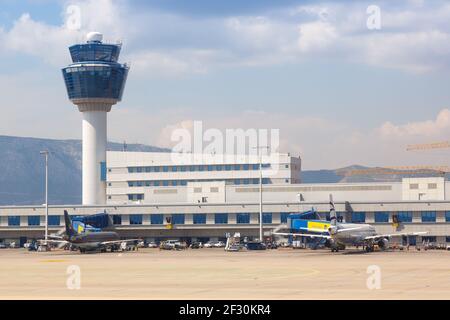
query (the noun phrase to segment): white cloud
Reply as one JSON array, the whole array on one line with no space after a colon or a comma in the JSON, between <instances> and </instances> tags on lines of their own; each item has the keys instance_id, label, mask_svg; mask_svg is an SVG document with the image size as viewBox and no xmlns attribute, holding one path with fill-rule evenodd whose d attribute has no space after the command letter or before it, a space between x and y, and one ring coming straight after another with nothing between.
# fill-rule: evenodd
<instances>
[{"instance_id":1,"label":"white cloud","mask_svg":"<svg viewBox=\"0 0 450 320\"><path fill-rule=\"evenodd\" d=\"M14 24L10 30L3 33L3 42L5 50L21 52L34 56L40 56L47 62L53 64L60 64L65 60L63 55L67 55L66 49L69 44L75 40L74 35L71 31L60 26L52 26L40 22L34 21L28 13L24 13Z\"/></svg>"},{"instance_id":2,"label":"white cloud","mask_svg":"<svg viewBox=\"0 0 450 320\"><path fill-rule=\"evenodd\" d=\"M321 21L314 21L316 22L307 23L300 25L299 30L299 34L298 45L300 52L308 52L320 50L323 50L327 48L336 41L339 37L336 30L334 26L329 23Z\"/></svg>"},{"instance_id":3,"label":"white cloud","mask_svg":"<svg viewBox=\"0 0 450 320\"><path fill-rule=\"evenodd\" d=\"M100 0L70 1L82 9L82 28L79 32L68 30L63 21L58 26L35 20L30 14L22 14L10 28L0 28L1 54L18 52L40 57L49 64L60 66L69 62L67 46L76 41L82 41L86 31L96 30L105 33L106 39L112 41L122 38L125 43L122 61L131 61L133 76L146 77L176 77L182 75L204 73L216 68L293 63L318 57L340 62L355 61L364 64L398 69L416 73L450 69L450 5L439 1L432 4L416 3L417 7L392 8L388 2L382 4L382 30L374 32L366 30L366 8L359 4L329 4L292 8L267 13L262 16L244 16L201 18L188 17L152 11L137 12L124 1ZM205 126L223 130L227 128L280 128L281 150L303 155L306 168L339 167L357 162L370 165L423 164L426 159L411 158L404 150L407 144L431 140L446 140L450 133L450 110L443 109L435 119L396 125L388 121L375 129L355 130L350 123L337 123L330 119L301 115L250 111L199 116L194 109L174 108L144 112L146 106L132 106L127 109L118 107L110 115L110 138L170 147L170 132L179 126L188 127L196 117L204 121ZM13 77L0 77L0 85L7 94L1 105L0 127L3 133L60 137L66 134L80 136L79 116L76 110L67 100L60 74L42 84L38 74L19 73ZM31 88L26 96L21 89L25 86ZM50 123L46 112L51 113L54 117ZM43 101L41 96L52 97L49 101ZM14 112L7 108L14 104ZM29 125L35 123L43 124L39 126ZM63 118L69 121L55 121Z\"/></svg>"},{"instance_id":4,"label":"white cloud","mask_svg":"<svg viewBox=\"0 0 450 320\"><path fill-rule=\"evenodd\" d=\"M228 66L278 64L289 63L322 57L343 62L354 61L370 65L401 69L412 72L426 72L450 67L450 5L442 1L430 4L405 2L395 8L388 2L382 2L382 29L378 31L368 31L365 25L367 17L365 5L342 3L301 6L268 12L264 15L202 18L163 13L150 9L138 12L125 1L99 0L80 0L65 3L78 6L81 10L81 31L68 30L64 22L57 26L34 20L29 14L25 13L15 21L13 27L2 32L6 49L38 56L55 65L67 60L66 46L70 43L82 40L85 32L95 30L104 32L107 40L124 39L127 44L124 57L136 59L138 67L166 76L190 73L206 72L213 68ZM66 15L64 7L62 16Z\"/></svg>"},{"instance_id":5,"label":"white cloud","mask_svg":"<svg viewBox=\"0 0 450 320\"><path fill-rule=\"evenodd\" d=\"M430 120L396 125L387 121L375 129L356 129L349 123L336 123L334 120L320 117L286 115L252 110L248 110L234 116L228 115L220 117L204 117L194 120L202 120L204 131L210 128L218 129L225 135L225 129L280 129L280 146L279 151L299 155L303 158L304 168L309 169L337 168L355 164L374 166L429 165L443 165L447 162L446 157L427 152L412 154L406 151L407 144L447 140L450 133L450 110L442 109L434 120ZM157 142L159 146L173 147L176 142L170 141L173 130L180 128L193 129L192 110L179 110L179 112L168 114L158 114L159 123L155 125L155 133L152 141ZM151 115L141 115L140 120L152 122ZM136 132L136 137L143 133Z\"/></svg>"},{"instance_id":6,"label":"white cloud","mask_svg":"<svg viewBox=\"0 0 450 320\"><path fill-rule=\"evenodd\" d=\"M387 139L398 138L406 138L429 137L440 137L444 138L446 136L450 133L450 109L442 109L438 114L435 120L429 120L418 122L413 122L401 125L396 125L391 122L386 122L378 129L382 137Z\"/></svg>"}]
</instances>

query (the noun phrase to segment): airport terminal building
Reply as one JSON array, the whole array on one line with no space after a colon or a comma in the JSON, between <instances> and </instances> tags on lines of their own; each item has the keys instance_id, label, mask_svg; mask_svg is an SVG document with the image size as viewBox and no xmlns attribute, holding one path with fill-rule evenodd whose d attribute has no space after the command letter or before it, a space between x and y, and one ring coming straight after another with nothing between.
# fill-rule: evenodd
<instances>
[{"instance_id":1,"label":"airport terminal building","mask_svg":"<svg viewBox=\"0 0 450 320\"><path fill-rule=\"evenodd\" d=\"M393 216L397 216L401 223L397 229L404 231L429 231L428 235L411 241L425 240L442 243L450 242L450 183L442 178L413 178L391 183L341 183L303 184L301 180L301 158L290 154L274 154L260 158L250 152L245 156L206 154L146 153L138 152L107 152L107 114L122 98L129 69L129 65L118 63L122 45L103 43L103 34L92 32L87 35L87 42L73 45L69 48L72 63L62 70L68 97L82 115L83 140L82 179L83 204L50 206L48 223L51 233L63 229L63 211L67 210L71 215L89 215L105 211L112 216L117 231L124 237L140 237L148 240L179 239L206 241L225 238L226 233L240 232L242 236L257 237L259 232L260 190L258 182L262 182L263 223L265 231L269 231L287 222L289 214L314 209L326 216L329 210L329 194L333 195L338 213L348 222L371 223L381 233L393 233ZM44 236L45 220L45 206L0 206L0 242L17 241L21 243Z\"/></svg>"},{"instance_id":2,"label":"airport terminal building","mask_svg":"<svg viewBox=\"0 0 450 320\"><path fill-rule=\"evenodd\" d=\"M67 210L72 215L88 215L106 211L112 216L117 231L124 237L139 237L149 241L171 239L199 240L203 241L224 239L227 233L240 232L242 236L257 237L259 228L259 160L252 157L235 162L217 161L209 157L191 163L175 164L168 153L109 152L106 180L107 203L103 205L78 205L50 206L49 213L50 232L56 232L63 228L63 210ZM338 214L347 222L366 223L374 225L379 233L392 233L398 231L428 231L427 236L410 238L410 244L425 242L450 243L450 183L439 177L405 179L401 182L359 183L335 183L301 184L301 159L287 154L277 155L276 161L265 161L261 167L263 174L263 223L265 231L269 231L287 222L289 214L314 209L326 220L329 210L328 195L333 194ZM0 207L0 239L4 241L24 241L43 237L45 221L45 208L41 206ZM398 217L401 226L393 229L393 215Z\"/></svg>"}]
</instances>

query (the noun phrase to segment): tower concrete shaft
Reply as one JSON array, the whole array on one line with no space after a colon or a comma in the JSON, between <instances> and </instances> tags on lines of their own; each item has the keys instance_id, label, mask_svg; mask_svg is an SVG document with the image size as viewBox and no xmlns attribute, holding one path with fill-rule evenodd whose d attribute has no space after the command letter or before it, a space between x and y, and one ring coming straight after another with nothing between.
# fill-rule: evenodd
<instances>
[{"instance_id":1,"label":"tower concrete shaft","mask_svg":"<svg viewBox=\"0 0 450 320\"><path fill-rule=\"evenodd\" d=\"M82 123L82 148L83 152L82 157L82 199L83 205L89 205L102 204L106 203L106 182L104 176L106 168L107 131L107 112L103 111L85 111L81 114L83 118Z\"/></svg>"}]
</instances>

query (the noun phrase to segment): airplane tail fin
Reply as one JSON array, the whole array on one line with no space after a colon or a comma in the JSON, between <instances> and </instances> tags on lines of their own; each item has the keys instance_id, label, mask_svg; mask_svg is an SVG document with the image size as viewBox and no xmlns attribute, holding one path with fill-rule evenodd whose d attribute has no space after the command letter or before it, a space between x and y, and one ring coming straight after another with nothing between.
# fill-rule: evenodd
<instances>
[{"instance_id":1,"label":"airplane tail fin","mask_svg":"<svg viewBox=\"0 0 450 320\"><path fill-rule=\"evenodd\" d=\"M67 236L71 236L75 234L76 233L73 227L71 219L67 211L68 210L64 210L64 214L65 224L66 234Z\"/></svg>"},{"instance_id":2,"label":"airplane tail fin","mask_svg":"<svg viewBox=\"0 0 450 320\"><path fill-rule=\"evenodd\" d=\"M330 217L331 225L336 226L337 222L337 217L334 203L333 199L332 194L329 195L330 199L330 203L329 201L330 207Z\"/></svg>"}]
</instances>

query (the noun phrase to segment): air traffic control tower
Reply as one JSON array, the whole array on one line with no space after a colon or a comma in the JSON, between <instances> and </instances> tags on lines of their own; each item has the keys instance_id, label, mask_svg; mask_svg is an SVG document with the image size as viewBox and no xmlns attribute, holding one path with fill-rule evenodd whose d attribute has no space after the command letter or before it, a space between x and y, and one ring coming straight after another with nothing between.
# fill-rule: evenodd
<instances>
[{"instance_id":1,"label":"air traffic control tower","mask_svg":"<svg viewBox=\"0 0 450 320\"><path fill-rule=\"evenodd\" d=\"M82 201L84 205L101 205L106 203L106 159L107 137L107 113L111 110L112 106L121 100L129 69L128 65L118 63L121 48L121 44L108 44L102 43L103 35L97 32L92 32L87 35L87 42L82 44L75 44L69 48L73 63L62 70L69 98L78 108L82 115Z\"/></svg>"}]
</instances>

